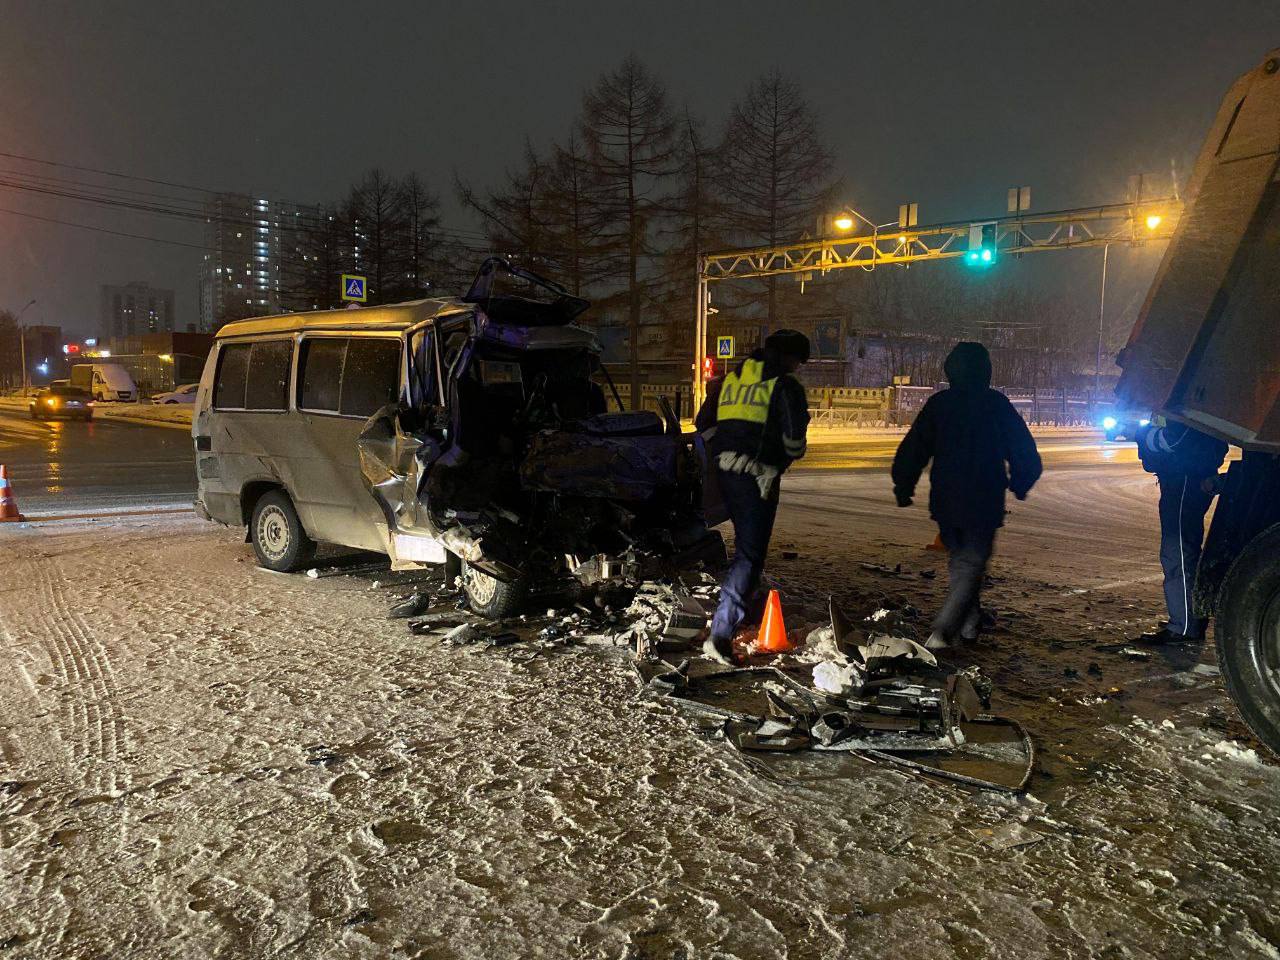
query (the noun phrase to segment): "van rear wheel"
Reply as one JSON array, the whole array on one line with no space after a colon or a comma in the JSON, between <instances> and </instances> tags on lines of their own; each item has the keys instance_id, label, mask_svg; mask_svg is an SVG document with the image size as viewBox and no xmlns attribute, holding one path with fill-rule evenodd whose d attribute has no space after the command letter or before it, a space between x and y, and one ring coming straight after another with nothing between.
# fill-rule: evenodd
<instances>
[{"instance_id":1,"label":"van rear wheel","mask_svg":"<svg viewBox=\"0 0 1280 960\"><path fill-rule=\"evenodd\" d=\"M306 566L314 559L316 544L305 532L289 497L282 490L272 490L263 495L256 503L251 516L250 537L259 564L265 568L279 572L293 572Z\"/></svg>"},{"instance_id":2,"label":"van rear wheel","mask_svg":"<svg viewBox=\"0 0 1280 960\"><path fill-rule=\"evenodd\" d=\"M1219 664L1227 691L1249 729L1276 755L1280 757L1280 525L1275 525L1253 538L1233 563L1224 581L1219 601L1215 637Z\"/></svg>"},{"instance_id":3,"label":"van rear wheel","mask_svg":"<svg viewBox=\"0 0 1280 960\"><path fill-rule=\"evenodd\" d=\"M464 562L462 566L462 584L471 610L482 617L495 620L512 616L518 612L525 597L525 587L523 581L504 582Z\"/></svg>"}]
</instances>

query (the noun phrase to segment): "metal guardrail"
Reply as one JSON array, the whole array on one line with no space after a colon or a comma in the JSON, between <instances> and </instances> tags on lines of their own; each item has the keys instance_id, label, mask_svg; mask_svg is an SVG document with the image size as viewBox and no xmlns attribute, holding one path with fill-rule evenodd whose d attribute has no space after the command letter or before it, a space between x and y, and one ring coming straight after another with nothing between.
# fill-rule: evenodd
<instances>
[{"instance_id":1,"label":"metal guardrail","mask_svg":"<svg viewBox=\"0 0 1280 960\"><path fill-rule=\"evenodd\" d=\"M880 388L812 387L806 389L812 423L819 424L887 427L909 425L925 402L937 389L932 387L897 386ZM1028 424L1040 426L1092 426L1111 408L1110 404L1097 402L1086 394L1057 389L1031 389L1006 388L1002 390ZM689 410L690 386L686 384L644 384L642 388L642 408L659 413L659 398L664 396L675 403L678 396L681 417L691 417L694 412ZM625 406L629 407L630 385L618 384L618 390Z\"/></svg>"}]
</instances>

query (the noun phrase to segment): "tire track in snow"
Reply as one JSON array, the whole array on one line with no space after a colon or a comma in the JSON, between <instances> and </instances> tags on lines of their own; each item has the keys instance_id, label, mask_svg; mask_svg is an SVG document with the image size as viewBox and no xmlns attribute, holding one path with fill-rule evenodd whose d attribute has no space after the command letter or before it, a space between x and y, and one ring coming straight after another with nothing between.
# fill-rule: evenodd
<instances>
[{"instance_id":1,"label":"tire track in snow","mask_svg":"<svg viewBox=\"0 0 1280 960\"><path fill-rule=\"evenodd\" d=\"M99 640L77 607L68 600L66 589L67 579L58 560L51 564L55 575L50 579L58 607L62 610L68 634L76 638L76 645L81 652L81 662L98 695L93 706L100 750L99 757L105 766L103 787L113 793L117 790L117 772L126 744L125 726L120 704L120 693L107 647Z\"/></svg>"},{"instance_id":2,"label":"tire track in snow","mask_svg":"<svg viewBox=\"0 0 1280 960\"><path fill-rule=\"evenodd\" d=\"M113 670L105 650L67 597L65 576L57 561L44 561L35 563L34 579L46 601L45 635L50 639L55 666L70 689L63 698L73 762L77 768L97 767L101 773L94 783L98 789L114 793L117 789L116 776L124 735L124 727Z\"/></svg>"},{"instance_id":3,"label":"tire track in snow","mask_svg":"<svg viewBox=\"0 0 1280 960\"><path fill-rule=\"evenodd\" d=\"M52 616L53 598L47 575L43 575L37 563L28 562L25 566L26 575L22 581L34 587L34 594L27 609L31 611L46 611L44 616L34 617L30 627L31 633L38 637L49 658L51 667L60 681L57 692L59 721L54 730L68 754L68 765L74 770L81 764L85 752L80 742L88 725L87 709L74 690L82 681L77 665L70 652L69 646L58 625L56 615Z\"/></svg>"}]
</instances>

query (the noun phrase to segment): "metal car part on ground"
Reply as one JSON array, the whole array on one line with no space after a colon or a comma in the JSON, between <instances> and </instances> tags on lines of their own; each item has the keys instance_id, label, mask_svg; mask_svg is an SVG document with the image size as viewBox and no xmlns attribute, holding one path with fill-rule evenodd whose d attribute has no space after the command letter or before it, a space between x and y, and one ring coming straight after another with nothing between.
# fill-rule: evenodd
<instances>
[{"instance_id":1,"label":"metal car part on ground","mask_svg":"<svg viewBox=\"0 0 1280 960\"><path fill-rule=\"evenodd\" d=\"M813 669L840 661L850 680L840 693L805 685L794 675L809 664L789 665L785 658L776 664L717 670L684 659L677 666L653 657L653 646L641 648L651 656L636 663L649 695L668 698L697 715L719 721L724 738L740 750L769 752L840 751L982 788L1018 792L1025 790L1034 767L1035 751L1030 736L1016 721L988 714L993 684L974 667L956 671L938 663L934 655L906 637L878 636L856 645L860 631L832 599L829 603L829 624L810 634L831 656ZM764 703L764 710L728 708L726 685L748 686L764 679L761 688L739 692L739 698ZM977 774L993 766L1011 773L1001 780ZM1014 737L993 747L989 737L998 728ZM972 772L940 766L959 760L970 761Z\"/></svg>"}]
</instances>

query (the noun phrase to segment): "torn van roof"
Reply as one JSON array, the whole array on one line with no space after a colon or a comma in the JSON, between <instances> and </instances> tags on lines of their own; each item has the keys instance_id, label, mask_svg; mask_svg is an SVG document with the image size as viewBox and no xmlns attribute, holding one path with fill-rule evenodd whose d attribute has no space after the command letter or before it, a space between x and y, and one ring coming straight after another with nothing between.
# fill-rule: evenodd
<instances>
[{"instance_id":1,"label":"torn van roof","mask_svg":"<svg viewBox=\"0 0 1280 960\"><path fill-rule=\"evenodd\" d=\"M426 320L473 311L473 307L455 298L432 298L389 305L320 311L311 311L245 319L224 324L215 335L219 340L241 336L321 330L377 330L400 331Z\"/></svg>"}]
</instances>

